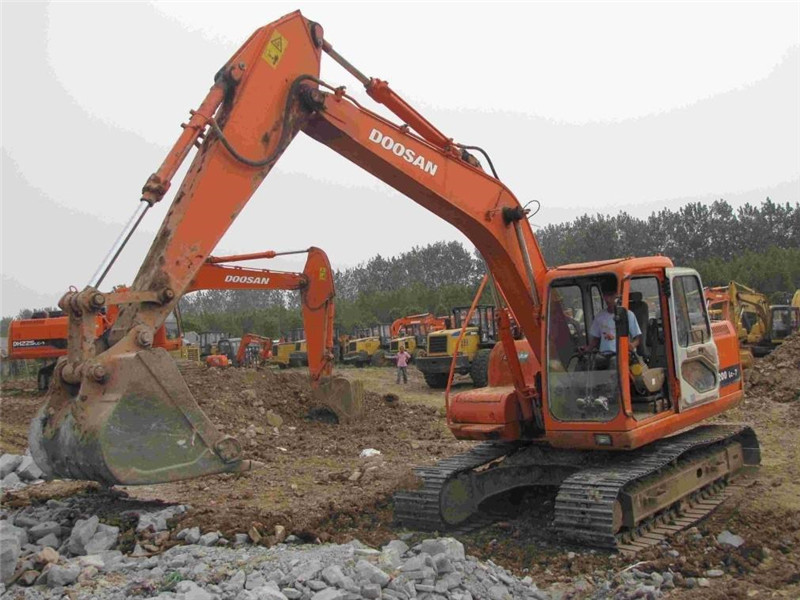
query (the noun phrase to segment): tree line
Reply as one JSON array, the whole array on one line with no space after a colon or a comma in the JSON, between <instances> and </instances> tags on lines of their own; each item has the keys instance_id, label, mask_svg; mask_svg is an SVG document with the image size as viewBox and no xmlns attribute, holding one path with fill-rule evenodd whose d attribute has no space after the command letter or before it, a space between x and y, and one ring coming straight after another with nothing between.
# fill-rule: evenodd
<instances>
[{"instance_id":1,"label":"tree line","mask_svg":"<svg viewBox=\"0 0 800 600\"><path fill-rule=\"evenodd\" d=\"M709 205L692 203L675 210L664 209L641 219L622 212L615 216L583 215L569 222L541 227L535 230L543 255L550 266L628 256L667 255L677 265L697 268L706 285L724 285L733 280L740 281L770 296L774 302L783 302L782 294L800 288L800 203L776 203L768 198L760 205L747 204L736 209L722 199ZM389 322L400 316L423 312L445 315L454 306L470 304L485 271L482 258L458 242L437 242L390 257L377 255L354 267L335 272L337 326L345 333L354 327ZM185 330L205 331L214 330L240 335L247 331L275 337L302 325L298 293L285 291L255 291L209 290L187 295L179 302ZM491 296L487 292L481 302L492 303ZM3 319L3 334L8 320Z\"/></svg>"}]
</instances>

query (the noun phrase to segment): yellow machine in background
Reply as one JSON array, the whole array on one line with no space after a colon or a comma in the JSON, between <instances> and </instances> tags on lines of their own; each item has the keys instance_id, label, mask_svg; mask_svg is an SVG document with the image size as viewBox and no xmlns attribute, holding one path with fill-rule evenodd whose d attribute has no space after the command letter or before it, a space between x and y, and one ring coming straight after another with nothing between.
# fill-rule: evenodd
<instances>
[{"instance_id":1,"label":"yellow machine in background","mask_svg":"<svg viewBox=\"0 0 800 600\"><path fill-rule=\"evenodd\" d=\"M770 331L769 340L772 345L778 345L783 343L786 337L800 330L800 307L787 305L771 305L769 314L770 318Z\"/></svg>"},{"instance_id":2,"label":"yellow machine in background","mask_svg":"<svg viewBox=\"0 0 800 600\"><path fill-rule=\"evenodd\" d=\"M282 341L274 345L270 364L276 364L281 368L308 366L308 353L305 332L303 328L296 328L287 333L284 337Z\"/></svg>"},{"instance_id":3,"label":"yellow machine in background","mask_svg":"<svg viewBox=\"0 0 800 600\"><path fill-rule=\"evenodd\" d=\"M282 369L293 367L308 366L308 354L306 340L301 340L294 342L280 342L274 346L276 348L270 361L271 364L276 364Z\"/></svg>"},{"instance_id":4,"label":"yellow machine in background","mask_svg":"<svg viewBox=\"0 0 800 600\"><path fill-rule=\"evenodd\" d=\"M389 350L390 356L398 353L401 347L411 355L412 360L424 356L427 352L427 335L432 332L447 329L451 321L451 317L437 317L430 313L422 313L398 318L392 324L391 329L392 337L390 341Z\"/></svg>"},{"instance_id":5,"label":"yellow machine in background","mask_svg":"<svg viewBox=\"0 0 800 600\"><path fill-rule=\"evenodd\" d=\"M740 283L732 281L728 286L713 287L706 290L709 312L712 320L729 319L735 327L743 355L751 351L754 356L763 356L769 353L789 335L794 332L800 330L800 308L786 305L770 305L767 296ZM745 366L752 362L743 356L742 361ZM800 295L795 292L795 298L800 303Z\"/></svg>"},{"instance_id":6,"label":"yellow machine in background","mask_svg":"<svg viewBox=\"0 0 800 600\"><path fill-rule=\"evenodd\" d=\"M453 309L453 328L434 332L428 335L426 356L419 356L414 363L422 373L428 386L432 388L442 388L446 387L453 356L457 354L455 370L457 374L469 374L475 387L485 387L488 382L488 367L491 350L498 340L494 312L495 306L479 305L473 314L459 348L456 347L463 322L470 307L457 307Z\"/></svg>"},{"instance_id":7,"label":"yellow machine in background","mask_svg":"<svg viewBox=\"0 0 800 600\"><path fill-rule=\"evenodd\" d=\"M390 363L384 354L391 338L390 325L382 324L364 328L355 329L353 336L347 343L343 359L344 363L361 368L369 364L376 367L386 366Z\"/></svg>"}]
</instances>

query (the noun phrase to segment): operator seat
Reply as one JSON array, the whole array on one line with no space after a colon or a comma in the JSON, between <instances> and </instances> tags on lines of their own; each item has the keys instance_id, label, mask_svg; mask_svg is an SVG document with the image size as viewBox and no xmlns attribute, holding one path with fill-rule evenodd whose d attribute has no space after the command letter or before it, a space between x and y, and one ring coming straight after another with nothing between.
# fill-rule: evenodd
<instances>
[{"instance_id":1,"label":"operator seat","mask_svg":"<svg viewBox=\"0 0 800 600\"><path fill-rule=\"evenodd\" d=\"M647 358L650 354L650 349L647 345L649 324L649 308L646 302L642 301L642 292L631 292L629 296L629 309L634 315L641 331L642 337L639 345L637 351L641 356Z\"/></svg>"}]
</instances>

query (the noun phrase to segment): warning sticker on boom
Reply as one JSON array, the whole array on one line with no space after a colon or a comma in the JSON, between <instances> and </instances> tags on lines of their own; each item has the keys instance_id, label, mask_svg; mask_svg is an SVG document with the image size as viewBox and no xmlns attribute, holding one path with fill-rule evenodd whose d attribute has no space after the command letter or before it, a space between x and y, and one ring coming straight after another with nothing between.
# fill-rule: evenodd
<instances>
[{"instance_id":1,"label":"warning sticker on boom","mask_svg":"<svg viewBox=\"0 0 800 600\"><path fill-rule=\"evenodd\" d=\"M288 46L288 40L280 34L277 30L275 30L266 45L262 54L263 59L274 68L276 68Z\"/></svg>"}]
</instances>

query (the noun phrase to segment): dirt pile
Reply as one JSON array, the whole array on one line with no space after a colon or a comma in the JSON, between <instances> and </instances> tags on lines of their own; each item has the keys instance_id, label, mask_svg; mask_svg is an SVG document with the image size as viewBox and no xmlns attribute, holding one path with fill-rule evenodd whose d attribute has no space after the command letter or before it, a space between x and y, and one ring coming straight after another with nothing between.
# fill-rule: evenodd
<instances>
[{"instance_id":1,"label":"dirt pile","mask_svg":"<svg viewBox=\"0 0 800 600\"><path fill-rule=\"evenodd\" d=\"M220 530L226 536L249 532L254 526L268 544L279 524L289 533L345 541L355 535L368 542L381 543L392 538L391 494L397 489L411 485L411 466L426 464L466 450L471 444L454 440L436 407L406 400L403 396L365 392L363 418L349 423L336 424L307 418L314 405L306 370L279 372L270 369L186 369L183 376L199 405L220 430L241 440L245 456L264 463L264 468L244 474L226 474L175 483L124 488L134 499L173 502L195 507L180 526L198 526L204 531ZM28 424L44 398L35 389L35 382L27 386L9 386L3 381L2 406L2 450L20 453L25 449ZM61 495L64 482L52 482L13 494L20 502L31 496ZM380 455L362 458L362 451L371 448L380 451ZM387 370L384 374L388 382L394 375Z\"/></svg>"},{"instance_id":2,"label":"dirt pile","mask_svg":"<svg viewBox=\"0 0 800 600\"><path fill-rule=\"evenodd\" d=\"M268 543L278 524L290 533L346 541L350 532L361 529L361 540L373 541L362 533L365 526L378 543L391 536L391 494L397 489L411 484L411 466L432 462L465 450L470 444L454 440L435 407L402 401L398 396L365 392L363 417L352 422L338 424L307 418L315 407L306 372L239 369L204 369L185 372L186 381L201 408L221 431L239 438L246 457L265 463L263 468L246 474L229 474L164 485L126 488L131 495L141 499L154 498L190 504L196 508L180 526L200 526L203 531L218 529L228 536L256 528ZM362 451L370 448L380 451L380 455L361 458Z\"/></svg>"},{"instance_id":3,"label":"dirt pile","mask_svg":"<svg viewBox=\"0 0 800 600\"><path fill-rule=\"evenodd\" d=\"M439 454L442 429L436 410L428 406L398 403L398 396L389 394L384 396L365 390L363 417L347 424L332 423L323 415L319 418L310 418L320 407L313 400L306 372L278 372L270 370L226 369L206 369L185 375L188 385L199 405L220 430L239 438L248 457L272 463L283 454L315 454L319 456L358 458L362 449L376 448L384 455L402 454L411 449L411 438L416 442L415 446L424 446L435 454Z\"/></svg>"},{"instance_id":4,"label":"dirt pile","mask_svg":"<svg viewBox=\"0 0 800 600\"><path fill-rule=\"evenodd\" d=\"M770 354L761 360L757 360L747 380L746 390L748 396L781 403L792 402L800 400L800 333L795 333L787 338L784 342Z\"/></svg>"}]
</instances>

